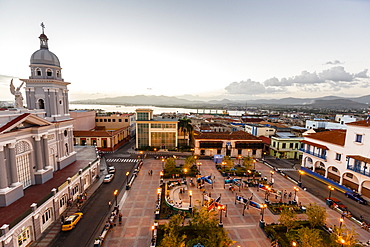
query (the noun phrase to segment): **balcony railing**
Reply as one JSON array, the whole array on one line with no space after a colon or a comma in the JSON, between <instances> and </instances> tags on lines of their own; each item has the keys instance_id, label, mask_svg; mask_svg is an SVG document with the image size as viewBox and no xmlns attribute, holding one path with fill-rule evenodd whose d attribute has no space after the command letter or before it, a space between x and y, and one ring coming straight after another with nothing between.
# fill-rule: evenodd
<instances>
[{"instance_id":1,"label":"balcony railing","mask_svg":"<svg viewBox=\"0 0 370 247\"><path fill-rule=\"evenodd\" d=\"M303 149L305 148L301 148L298 150L307 154L309 154L322 159L325 160L326 160L326 155L323 155L315 153L309 150Z\"/></svg>"},{"instance_id":2,"label":"balcony railing","mask_svg":"<svg viewBox=\"0 0 370 247\"><path fill-rule=\"evenodd\" d=\"M365 171L367 170L360 167L355 166L351 165L347 165L347 169L361 174L366 176L370 177L370 171Z\"/></svg>"}]
</instances>

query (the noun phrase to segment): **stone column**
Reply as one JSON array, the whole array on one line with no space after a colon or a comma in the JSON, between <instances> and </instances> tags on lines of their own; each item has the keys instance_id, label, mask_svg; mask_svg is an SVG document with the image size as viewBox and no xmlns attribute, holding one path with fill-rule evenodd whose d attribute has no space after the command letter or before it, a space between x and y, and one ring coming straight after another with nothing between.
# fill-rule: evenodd
<instances>
[{"instance_id":1,"label":"stone column","mask_svg":"<svg viewBox=\"0 0 370 247\"><path fill-rule=\"evenodd\" d=\"M6 168L4 152L4 148L1 144L0 146L0 190L8 187L8 181Z\"/></svg>"},{"instance_id":2,"label":"stone column","mask_svg":"<svg viewBox=\"0 0 370 247\"><path fill-rule=\"evenodd\" d=\"M44 164L43 168L46 169L46 167L50 166L49 157L49 152L48 139L47 135L43 135L43 143L42 147L43 145L44 155Z\"/></svg>"},{"instance_id":3,"label":"stone column","mask_svg":"<svg viewBox=\"0 0 370 247\"><path fill-rule=\"evenodd\" d=\"M10 173L11 175L11 183L14 184L19 182L18 177L16 163L16 162L15 143L10 143L12 144L8 144L9 154Z\"/></svg>"},{"instance_id":4,"label":"stone column","mask_svg":"<svg viewBox=\"0 0 370 247\"><path fill-rule=\"evenodd\" d=\"M42 170L43 168L43 160L42 156L41 141L41 137L39 136L34 136L35 144L35 149L36 165L37 171Z\"/></svg>"}]
</instances>

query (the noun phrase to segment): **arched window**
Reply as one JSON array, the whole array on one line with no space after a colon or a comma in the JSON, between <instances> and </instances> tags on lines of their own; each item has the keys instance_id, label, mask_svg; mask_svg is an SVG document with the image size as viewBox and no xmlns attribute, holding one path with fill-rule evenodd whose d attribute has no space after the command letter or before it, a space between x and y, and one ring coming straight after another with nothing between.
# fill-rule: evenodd
<instances>
[{"instance_id":1,"label":"arched window","mask_svg":"<svg viewBox=\"0 0 370 247\"><path fill-rule=\"evenodd\" d=\"M47 76L50 77L52 76L52 70L51 69L47 69Z\"/></svg>"},{"instance_id":2,"label":"arched window","mask_svg":"<svg viewBox=\"0 0 370 247\"><path fill-rule=\"evenodd\" d=\"M42 74L41 73L41 69L39 68L36 69L36 74L37 76L41 76Z\"/></svg>"},{"instance_id":3,"label":"arched window","mask_svg":"<svg viewBox=\"0 0 370 247\"><path fill-rule=\"evenodd\" d=\"M32 184L30 168L30 159L31 147L29 143L25 141L20 141L15 144L16 155L16 164L18 177L18 181L23 184L23 188L27 188L28 187Z\"/></svg>"},{"instance_id":4,"label":"arched window","mask_svg":"<svg viewBox=\"0 0 370 247\"><path fill-rule=\"evenodd\" d=\"M44 100L43 99L39 99L38 102L38 108L41 109L45 109Z\"/></svg>"},{"instance_id":5,"label":"arched window","mask_svg":"<svg viewBox=\"0 0 370 247\"><path fill-rule=\"evenodd\" d=\"M58 70L57 69L56 74L57 78L61 77L60 76L60 71Z\"/></svg>"}]
</instances>

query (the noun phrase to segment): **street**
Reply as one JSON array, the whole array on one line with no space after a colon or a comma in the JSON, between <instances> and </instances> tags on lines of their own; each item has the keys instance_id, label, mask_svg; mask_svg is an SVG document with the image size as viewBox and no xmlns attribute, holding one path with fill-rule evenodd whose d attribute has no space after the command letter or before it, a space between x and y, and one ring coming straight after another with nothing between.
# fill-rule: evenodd
<instances>
[{"instance_id":1,"label":"street","mask_svg":"<svg viewBox=\"0 0 370 247\"><path fill-rule=\"evenodd\" d=\"M100 234L101 226L103 225L116 202L113 193L117 188L119 192L117 199L119 201L125 191L126 181L126 172L130 172L136 163L137 162L110 162L106 165L113 165L116 169L115 178L109 183L103 183L96 191L85 203L82 208L82 212L84 213L83 217L73 230L66 232L60 232L51 244L50 246L56 247L71 246L76 246L76 243L79 243L78 246L93 246L94 237ZM127 158L128 156L123 147L115 153L105 154L103 158L107 159L120 158ZM108 204L108 203L110 200L112 204L111 209ZM103 174L107 174L105 170Z\"/></svg>"}]
</instances>

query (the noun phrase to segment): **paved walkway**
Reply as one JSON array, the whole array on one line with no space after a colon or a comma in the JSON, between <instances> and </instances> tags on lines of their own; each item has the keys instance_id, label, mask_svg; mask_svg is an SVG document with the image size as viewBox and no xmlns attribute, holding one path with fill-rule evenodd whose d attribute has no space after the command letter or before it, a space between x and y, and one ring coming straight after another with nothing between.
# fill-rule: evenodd
<instances>
[{"instance_id":1,"label":"paved walkway","mask_svg":"<svg viewBox=\"0 0 370 247\"><path fill-rule=\"evenodd\" d=\"M123 215L123 220L122 225L118 225L109 231L108 235L104 243L104 246L114 247L123 246L143 247L150 246L151 236L151 227L154 221L155 202L157 198L156 192L159 185L159 174L162 167L162 160L145 159L142 169L135 181L132 187L123 198L120 204ZM226 188L224 190L223 178L216 169L214 163L210 160L202 160L201 173L205 176L211 175L216 177L213 190L211 185L205 184L206 192L211 192L214 199L221 194L221 203L227 205L227 217L223 217L223 223L225 228L229 233L230 238L237 242L232 246L251 247L270 247L270 241L259 227L259 220L261 219L260 210L250 207L250 209L245 211L245 215L242 216L243 205L234 203L236 194L248 197L253 193L253 200L257 202L263 202L265 194L262 190L257 191L257 188L244 188L239 191L232 192ZM306 191L298 191L296 200L304 205L314 202L327 209L328 221L328 225L339 225L340 214L326 206L325 203L315 197ZM274 188L280 190L285 190L294 194L293 188L296 184L276 173L273 175L274 181ZM370 239L370 233L364 230L346 218L344 222L348 228L354 227L359 234L359 240L365 242ZM201 191L192 186L187 189L193 191L193 205L200 204L201 200ZM273 215L269 210L265 210L264 218L266 223L278 222L279 215ZM271 169L261 163L256 163L256 169L262 172L262 176L267 176L270 180L270 173ZM153 176L148 176L148 170L153 170ZM274 202L276 197L270 196L270 201ZM305 215L297 215L301 218L305 218ZM159 221L160 224L165 221Z\"/></svg>"}]
</instances>

